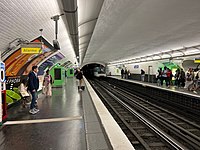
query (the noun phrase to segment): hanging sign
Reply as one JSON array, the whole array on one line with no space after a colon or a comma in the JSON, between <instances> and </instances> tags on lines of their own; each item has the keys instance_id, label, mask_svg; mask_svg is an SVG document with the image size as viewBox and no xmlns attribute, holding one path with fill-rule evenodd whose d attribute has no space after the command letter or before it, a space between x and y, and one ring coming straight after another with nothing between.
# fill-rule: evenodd
<instances>
[{"instance_id":1,"label":"hanging sign","mask_svg":"<svg viewBox=\"0 0 200 150\"><path fill-rule=\"evenodd\" d=\"M21 45L21 53L26 54L37 54L42 53L42 43L40 42L32 42L30 43L25 43Z\"/></svg>"},{"instance_id":2,"label":"hanging sign","mask_svg":"<svg viewBox=\"0 0 200 150\"><path fill-rule=\"evenodd\" d=\"M200 63L200 58L195 58L194 61L194 63Z\"/></svg>"},{"instance_id":3,"label":"hanging sign","mask_svg":"<svg viewBox=\"0 0 200 150\"><path fill-rule=\"evenodd\" d=\"M139 67L139 65L134 65L134 69L140 68Z\"/></svg>"}]
</instances>

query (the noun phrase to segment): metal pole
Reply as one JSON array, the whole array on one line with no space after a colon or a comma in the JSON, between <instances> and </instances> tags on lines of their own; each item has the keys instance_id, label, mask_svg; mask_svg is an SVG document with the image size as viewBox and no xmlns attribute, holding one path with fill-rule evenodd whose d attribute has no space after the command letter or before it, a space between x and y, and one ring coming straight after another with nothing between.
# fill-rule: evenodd
<instances>
[{"instance_id":1,"label":"metal pole","mask_svg":"<svg viewBox=\"0 0 200 150\"><path fill-rule=\"evenodd\" d=\"M150 80L150 66L148 66L148 83Z\"/></svg>"},{"instance_id":2,"label":"metal pole","mask_svg":"<svg viewBox=\"0 0 200 150\"><path fill-rule=\"evenodd\" d=\"M58 20L55 20L55 35L56 33L55 37L56 35L56 39L57 41L58 28Z\"/></svg>"}]
</instances>

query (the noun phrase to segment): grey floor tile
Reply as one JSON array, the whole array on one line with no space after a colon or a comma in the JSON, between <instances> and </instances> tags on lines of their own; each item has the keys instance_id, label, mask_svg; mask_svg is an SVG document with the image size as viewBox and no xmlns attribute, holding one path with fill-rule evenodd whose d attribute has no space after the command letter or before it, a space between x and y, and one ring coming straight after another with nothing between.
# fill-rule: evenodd
<instances>
[{"instance_id":1,"label":"grey floor tile","mask_svg":"<svg viewBox=\"0 0 200 150\"><path fill-rule=\"evenodd\" d=\"M93 109L87 108L89 109L85 108L84 113L88 115L89 114L96 114L96 111Z\"/></svg>"},{"instance_id":2,"label":"grey floor tile","mask_svg":"<svg viewBox=\"0 0 200 150\"><path fill-rule=\"evenodd\" d=\"M86 133L91 134L89 133L94 133L92 134L97 133L102 133L102 130L100 126L99 122L88 122L85 124L86 128L85 126L86 130Z\"/></svg>"},{"instance_id":3,"label":"grey floor tile","mask_svg":"<svg viewBox=\"0 0 200 150\"><path fill-rule=\"evenodd\" d=\"M98 122L98 120L96 114L89 114L83 117L85 117L85 122Z\"/></svg>"},{"instance_id":4,"label":"grey floor tile","mask_svg":"<svg viewBox=\"0 0 200 150\"><path fill-rule=\"evenodd\" d=\"M88 149L93 150L108 149L108 148L107 144L104 138L104 135L102 133L99 133L95 134L87 134L86 137L88 141Z\"/></svg>"}]
</instances>

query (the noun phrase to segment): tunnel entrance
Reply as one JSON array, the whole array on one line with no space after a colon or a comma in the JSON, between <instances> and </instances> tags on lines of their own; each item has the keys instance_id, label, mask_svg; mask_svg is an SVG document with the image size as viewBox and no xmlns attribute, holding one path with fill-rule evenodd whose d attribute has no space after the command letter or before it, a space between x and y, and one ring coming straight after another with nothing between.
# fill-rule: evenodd
<instances>
[{"instance_id":1,"label":"tunnel entrance","mask_svg":"<svg viewBox=\"0 0 200 150\"><path fill-rule=\"evenodd\" d=\"M90 79L96 77L101 77L106 75L105 68L103 65L94 63L92 64L88 64L82 67L82 70L85 77Z\"/></svg>"}]
</instances>

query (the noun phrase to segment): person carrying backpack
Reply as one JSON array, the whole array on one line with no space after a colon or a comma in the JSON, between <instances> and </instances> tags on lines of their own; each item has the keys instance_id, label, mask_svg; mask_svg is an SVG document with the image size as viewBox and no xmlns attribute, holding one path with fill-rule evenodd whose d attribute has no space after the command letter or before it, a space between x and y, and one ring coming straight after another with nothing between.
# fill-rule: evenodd
<instances>
[{"instance_id":1,"label":"person carrying backpack","mask_svg":"<svg viewBox=\"0 0 200 150\"><path fill-rule=\"evenodd\" d=\"M83 75L80 69L79 70L78 68L76 77L79 81L79 83L78 90L80 91L84 90L83 81Z\"/></svg>"}]
</instances>

